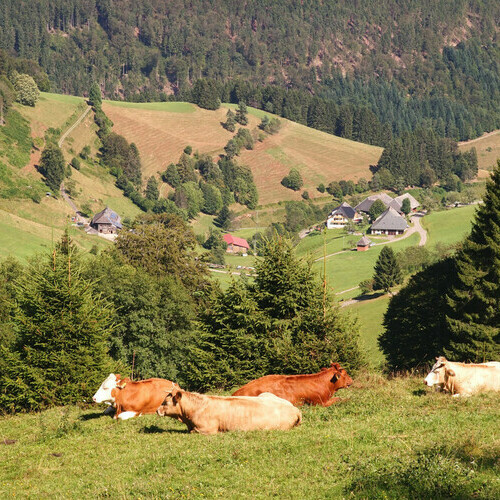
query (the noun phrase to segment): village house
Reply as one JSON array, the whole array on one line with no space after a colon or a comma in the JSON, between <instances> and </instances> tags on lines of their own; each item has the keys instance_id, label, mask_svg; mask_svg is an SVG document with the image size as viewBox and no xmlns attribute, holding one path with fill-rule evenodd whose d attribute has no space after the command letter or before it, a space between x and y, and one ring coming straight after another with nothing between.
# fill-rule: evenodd
<instances>
[{"instance_id":1,"label":"village house","mask_svg":"<svg viewBox=\"0 0 500 500\"><path fill-rule=\"evenodd\" d=\"M363 236L357 243L357 251L367 251L371 245L372 243L364 234Z\"/></svg>"},{"instance_id":2,"label":"village house","mask_svg":"<svg viewBox=\"0 0 500 500\"><path fill-rule=\"evenodd\" d=\"M117 234L118 230L122 228L121 219L119 215L108 207L105 208L105 209L95 215L92 219L90 226L94 229L99 233L104 234Z\"/></svg>"},{"instance_id":3,"label":"village house","mask_svg":"<svg viewBox=\"0 0 500 500\"><path fill-rule=\"evenodd\" d=\"M362 216L353 208L347 203L343 202L342 204L333 210L327 219L326 225L328 229L337 228L343 228L350 220L354 223L358 223L362 221Z\"/></svg>"},{"instance_id":4,"label":"village house","mask_svg":"<svg viewBox=\"0 0 500 500\"><path fill-rule=\"evenodd\" d=\"M226 252L231 253L244 253L246 254L249 248L249 244L246 240L242 238L236 237L230 234L224 234L223 239L228 244Z\"/></svg>"},{"instance_id":5,"label":"village house","mask_svg":"<svg viewBox=\"0 0 500 500\"><path fill-rule=\"evenodd\" d=\"M371 233L374 234L397 235L403 234L409 226L408 225L406 219L399 214L394 208L390 207L380 215L371 226Z\"/></svg>"},{"instance_id":6,"label":"village house","mask_svg":"<svg viewBox=\"0 0 500 500\"><path fill-rule=\"evenodd\" d=\"M401 209L403 201L407 197L410 201L410 206L412 211L415 211L419 206L418 202L410 193L406 193L395 198L391 198L388 194L384 193L380 193L378 194L369 196L355 207L355 211L362 212L368 214L371 207L376 200L381 200L387 208L392 207L397 213L401 214L403 213Z\"/></svg>"}]
</instances>

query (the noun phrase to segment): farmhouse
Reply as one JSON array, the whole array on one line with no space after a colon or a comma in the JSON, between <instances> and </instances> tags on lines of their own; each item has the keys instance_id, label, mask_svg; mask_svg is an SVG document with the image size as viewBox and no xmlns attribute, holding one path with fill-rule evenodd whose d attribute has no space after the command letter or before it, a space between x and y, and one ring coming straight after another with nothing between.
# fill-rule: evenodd
<instances>
[{"instance_id":1,"label":"farmhouse","mask_svg":"<svg viewBox=\"0 0 500 500\"><path fill-rule=\"evenodd\" d=\"M420 205L420 203L409 193L405 193L393 199L401 206L402 206L403 200L407 198L410 202L410 206L412 211L416 211L416 210Z\"/></svg>"},{"instance_id":2,"label":"farmhouse","mask_svg":"<svg viewBox=\"0 0 500 500\"><path fill-rule=\"evenodd\" d=\"M328 217L326 224L328 229L337 228L342 228L350 221L357 223L362 222L362 216L353 208L347 203L343 202L341 205L334 209Z\"/></svg>"},{"instance_id":3,"label":"farmhouse","mask_svg":"<svg viewBox=\"0 0 500 500\"><path fill-rule=\"evenodd\" d=\"M390 207L380 215L375 221L371 227L371 234L379 234L394 235L403 234L409 226L408 225L404 217L402 217L394 208Z\"/></svg>"},{"instance_id":4,"label":"farmhouse","mask_svg":"<svg viewBox=\"0 0 500 500\"><path fill-rule=\"evenodd\" d=\"M95 215L92 219L90 226L94 229L99 233L106 234L116 234L118 230L122 228L121 219L119 215L108 207L105 208L105 209Z\"/></svg>"},{"instance_id":5,"label":"farmhouse","mask_svg":"<svg viewBox=\"0 0 500 500\"><path fill-rule=\"evenodd\" d=\"M376 200L381 200L387 208L391 207L401 214L401 204L396 201L387 194L385 193L381 193L379 194L371 195L364 200L355 207L355 211L362 212L368 214L371 207Z\"/></svg>"},{"instance_id":6,"label":"farmhouse","mask_svg":"<svg viewBox=\"0 0 500 500\"><path fill-rule=\"evenodd\" d=\"M249 248L249 244L245 239L233 236L234 235L226 234L223 237L224 241L228 244L227 251L229 253L246 253Z\"/></svg>"},{"instance_id":7,"label":"farmhouse","mask_svg":"<svg viewBox=\"0 0 500 500\"><path fill-rule=\"evenodd\" d=\"M372 244L371 240L370 240L364 235L357 243L357 251L367 251L371 245Z\"/></svg>"}]
</instances>

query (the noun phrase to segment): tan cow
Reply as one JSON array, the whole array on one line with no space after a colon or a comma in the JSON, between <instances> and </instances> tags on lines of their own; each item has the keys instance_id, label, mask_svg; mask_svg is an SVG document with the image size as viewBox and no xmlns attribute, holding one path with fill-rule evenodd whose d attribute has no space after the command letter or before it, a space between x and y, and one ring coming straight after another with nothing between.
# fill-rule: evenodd
<instances>
[{"instance_id":1,"label":"tan cow","mask_svg":"<svg viewBox=\"0 0 500 500\"><path fill-rule=\"evenodd\" d=\"M264 393L257 397L250 397L212 396L189 392L174 387L166 396L162 404L157 411L158 415L171 417L182 421L187 425L189 432L197 432L201 434L215 434L219 432L238 430L244 431L255 430L286 430L301 424L301 412L289 402L269 393Z\"/></svg>"},{"instance_id":2,"label":"tan cow","mask_svg":"<svg viewBox=\"0 0 500 500\"><path fill-rule=\"evenodd\" d=\"M436 362L424 381L425 385L439 387L455 396L465 395L466 396L481 392L490 391L500 391L500 362L491 362L476 364L470 364L448 361L444 356L436 358Z\"/></svg>"}]
</instances>

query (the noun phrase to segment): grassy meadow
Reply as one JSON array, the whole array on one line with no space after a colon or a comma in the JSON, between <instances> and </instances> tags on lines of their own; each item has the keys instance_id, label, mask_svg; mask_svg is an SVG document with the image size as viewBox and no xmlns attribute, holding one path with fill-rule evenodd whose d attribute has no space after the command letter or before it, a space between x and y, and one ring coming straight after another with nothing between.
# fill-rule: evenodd
<instances>
[{"instance_id":1,"label":"grassy meadow","mask_svg":"<svg viewBox=\"0 0 500 500\"><path fill-rule=\"evenodd\" d=\"M5 498L262 498L367 498L402 499L467 498L490 499L500 496L498 406L500 402L499 395L487 394L469 398L454 398L425 389L421 377L404 377L388 380L378 375L364 373L355 378L354 385L339 392L342 402L328 408L304 407L302 426L286 431L235 432L208 436L187 433L185 425L167 417L147 416L120 422L103 415L98 407L83 409L76 407L56 408L37 414L0 417L0 497Z\"/></svg>"},{"instance_id":2,"label":"grassy meadow","mask_svg":"<svg viewBox=\"0 0 500 500\"><path fill-rule=\"evenodd\" d=\"M463 152L475 147L477 152L478 157L479 177L487 177L499 158L500 158L500 130L496 130L480 137L467 142L459 143L459 150Z\"/></svg>"}]
</instances>

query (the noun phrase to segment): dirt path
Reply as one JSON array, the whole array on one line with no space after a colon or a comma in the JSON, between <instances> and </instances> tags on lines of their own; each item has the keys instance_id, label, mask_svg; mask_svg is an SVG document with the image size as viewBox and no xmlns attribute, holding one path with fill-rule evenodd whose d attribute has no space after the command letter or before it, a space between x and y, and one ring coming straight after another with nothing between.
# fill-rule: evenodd
<instances>
[{"instance_id":1,"label":"dirt path","mask_svg":"<svg viewBox=\"0 0 500 500\"><path fill-rule=\"evenodd\" d=\"M81 122L87 115L90 111L92 109L89 105L81 116L80 116L74 124L66 130L60 138L58 142L58 146L61 147L67 137Z\"/></svg>"}]
</instances>

